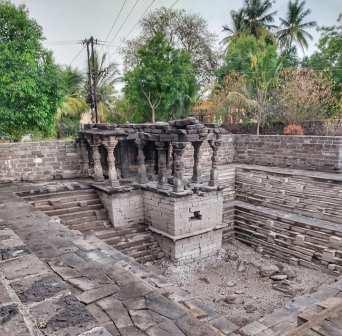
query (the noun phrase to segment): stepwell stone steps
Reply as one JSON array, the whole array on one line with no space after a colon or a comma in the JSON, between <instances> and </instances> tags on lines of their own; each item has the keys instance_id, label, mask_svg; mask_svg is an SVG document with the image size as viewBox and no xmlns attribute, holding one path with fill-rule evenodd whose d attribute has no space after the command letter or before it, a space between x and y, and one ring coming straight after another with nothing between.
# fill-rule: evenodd
<instances>
[{"instance_id":1,"label":"stepwell stone steps","mask_svg":"<svg viewBox=\"0 0 342 336\"><path fill-rule=\"evenodd\" d=\"M330 270L342 273L342 225L332 222L325 221L296 214L290 213L285 210L276 210L239 201L235 201L235 214L234 227L235 237L241 241L250 245L261 248L263 252L271 255L281 260L313 268L319 268L325 266Z\"/></svg>"},{"instance_id":2,"label":"stepwell stone steps","mask_svg":"<svg viewBox=\"0 0 342 336\"><path fill-rule=\"evenodd\" d=\"M90 233L94 234L108 244L140 262L154 261L164 257L159 245L151 233L145 225L136 225L128 227L127 226L114 228L109 221L107 213L96 192L91 188L85 187L81 187L77 190L60 190L60 186L55 187L61 191L45 192L41 194L25 193L21 193L21 196L33 206L36 210L43 211L50 216L58 216L68 228L79 231L86 234Z\"/></svg>"},{"instance_id":3,"label":"stepwell stone steps","mask_svg":"<svg viewBox=\"0 0 342 336\"><path fill-rule=\"evenodd\" d=\"M28 202L33 201L35 202L40 200L47 201L56 198L61 198L65 196L68 197L76 196L77 198L79 195L86 194L92 194L97 195L95 190L90 187L89 187L77 190L70 190L51 192L45 192L34 194L33 192L32 194L25 192L27 193L18 193L18 195Z\"/></svg>"},{"instance_id":4,"label":"stepwell stone steps","mask_svg":"<svg viewBox=\"0 0 342 336\"><path fill-rule=\"evenodd\" d=\"M97 200L93 200L95 201L90 202L90 204L84 204L76 206L75 207L75 203L72 207L67 207L59 209L51 210L43 210L39 208L37 209L43 211L47 214L51 216L57 216L65 214L73 214L78 213L81 209L82 211L87 210L98 210L103 209L103 205Z\"/></svg>"},{"instance_id":5,"label":"stepwell stone steps","mask_svg":"<svg viewBox=\"0 0 342 336\"><path fill-rule=\"evenodd\" d=\"M100 203L98 197L92 195L86 196L88 197L83 197L78 200L74 199L66 201L64 199L63 202L55 201L57 202L51 201L45 202L45 204L38 204L41 202L34 202L34 205L37 210L46 211L50 211L62 209L71 208L83 207L87 205L91 205Z\"/></svg>"}]
</instances>

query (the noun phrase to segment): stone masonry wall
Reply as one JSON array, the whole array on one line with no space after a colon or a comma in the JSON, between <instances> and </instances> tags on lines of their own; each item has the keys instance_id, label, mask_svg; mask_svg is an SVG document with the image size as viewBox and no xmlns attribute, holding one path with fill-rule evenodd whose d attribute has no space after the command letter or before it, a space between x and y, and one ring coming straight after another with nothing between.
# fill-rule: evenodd
<instances>
[{"instance_id":1,"label":"stone masonry wall","mask_svg":"<svg viewBox=\"0 0 342 336\"><path fill-rule=\"evenodd\" d=\"M97 189L97 192L108 213L110 220L114 227L127 226L135 225L144 223L144 212L142 192L138 190L136 190L124 193L117 193L112 195L108 195L108 194Z\"/></svg>"},{"instance_id":2,"label":"stone masonry wall","mask_svg":"<svg viewBox=\"0 0 342 336\"><path fill-rule=\"evenodd\" d=\"M342 225L342 179L333 180L331 174L311 174L304 175L285 169L277 169L257 168L248 167L242 168L238 167L236 170L236 199L242 201L256 205L275 209L279 209L306 216L337 223Z\"/></svg>"},{"instance_id":3,"label":"stone masonry wall","mask_svg":"<svg viewBox=\"0 0 342 336\"><path fill-rule=\"evenodd\" d=\"M29 181L48 180L66 178L73 178L81 176L80 169L80 157L74 141L61 141L55 140L53 141L30 142L24 143L10 143L0 144L0 183L15 181Z\"/></svg>"},{"instance_id":4,"label":"stone masonry wall","mask_svg":"<svg viewBox=\"0 0 342 336\"><path fill-rule=\"evenodd\" d=\"M235 148L234 163L241 163L267 166L282 167L333 172L342 172L342 137L301 136L290 136L268 135L263 136L251 135L234 135L234 144Z\"/></svg>"},{"instance_id":5,"label":"stone masonry wall","mask_svg":"<svg viewBox=\"0 0 342 336\"><path fill-rule=\"evenodd\" d=\"M222 144L219 148L218 153L218 164L223 165L228 164L233 162L234 154L234 136L230 134L226 134L222 136ZM204 180L208 180L211 166L211 162L212 150L209 145L207 141L204 141L200 149L200 165L202 172L202 176ZM192 174L193 166L193 148L191 144L188 144L186 148L183 156L183 160L185 168L185 177L191 178Z\"/></svg>"}]
</instances>

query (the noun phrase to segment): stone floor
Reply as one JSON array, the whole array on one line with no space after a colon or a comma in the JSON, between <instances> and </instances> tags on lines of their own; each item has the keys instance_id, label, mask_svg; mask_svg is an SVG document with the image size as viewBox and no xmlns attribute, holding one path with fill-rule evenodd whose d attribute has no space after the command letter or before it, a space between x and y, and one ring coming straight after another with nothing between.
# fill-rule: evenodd
<instances>
[{"instance_id":1,"label":"stone floor","mask_svg":"<svg viewBox=\"0 0 342 336\"><path fill-rule=\"evenodd\" d=\"M0 336L111 336L137 336L141 335L158 336L176 335L183 336L239 335L248 336L281 336L296 327L300 314L318 304L323 300L342 297L342 280L338 280L329 285L323 286L315 293L294 298L286 306L241 327L225 316L217 313L209 302L198 302L190 292L174 283L166 276L159 274L155 268L142 265L106 244L92 235L83 236L79 231L71 230L39 211L35 211L14 193L24 186L15 184L0 187ZM333 328L339 321L335 319ZM341 335L337 333L325 335Z\"/></svg>"},{"instance_id":2,"label":"stone floor","mask_svg":"<svg viewBox=\"0 0 342 336\"><path fill-rule=\"evenodd\" d=\"M217 313L226 317L235 324L241 327L250 322L257 320L279 308L286 306L294 297L314 292L321 286L332 283L336 279L337 275L312 269L282 263L258 252L239 241L235 240L225 245L218 255L207 260L186 265L176 266L166 260L157 263L162 272L168 279L176 284L181 288L191 293L192 297L203 304L207 302L211 304L212 309Z\"/></svg>"},{"instance_id":3,"label":"stone floor","mask_svg":"<svg viewBox=\"0 0 342 336\"><path fill-rule=\"evenodd\" d=\"M1 258L0 265L1 275L0 336L11 336L41 335L48 336L107 336L112 335L131 336L147 335L151 336L168 335L186 336L205 335L219 335L219 331L214 329L208 324L198 320L184 307L165 297L151 285L132 272L129 268L146 273L141 265L94 237L85 238L77 231L72 231L40 212L32 212L32 208L13 194L14 188L1 187L0 192L0 224Z\"/></svg>"}]
</instances>

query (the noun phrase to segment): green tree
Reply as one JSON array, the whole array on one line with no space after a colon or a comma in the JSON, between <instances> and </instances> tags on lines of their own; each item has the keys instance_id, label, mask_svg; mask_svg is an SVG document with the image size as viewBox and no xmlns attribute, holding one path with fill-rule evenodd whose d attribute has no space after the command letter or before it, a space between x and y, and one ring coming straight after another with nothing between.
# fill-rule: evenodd
<instances>
[{"instance_id":1,"label":"green tree","mask_svg":"<svg viewBox=\"0 0 342 336\"><path fill-rule=\"evenodd\" d=\"M19 139L24 134L29 132L42 134L44 137L52 134L54 130L54 117L62 98L62 81L59 69L54 63L51 53L42 47L43 36L41 27L34 20L30 18L24 6L17 7L7 1L0 1L0 118L0 132L6 134L15 139Z\"/></svg>"},{"instance_id":2,"label":"green tree","mask_svg":"<svg viewBox=\"0 0 342 336\"><path fill-rule=\"evenodd\" d=\"M167 120L171 118L178 118L186 115L196 94L198 86L197 85L194 71L189 54L183 50L173 48L162 33L156 33L143 47L138 50L137 61L137 65L126 73L124 77L125 86L124 90L127 101L135 107L135 113L132 117L133 121L141 122L146 121Z\"/></svg>"},{"instance_id":3,"label":"green tree","mask_svg":"<svg viewBox=\"0 0 342 336\"><path fill-rule=\"evenodd\" d=\"M257 125L257 133L259 134L261 125L265 122L267 115L271 91L276 87L282 65L282 58L278 55L276 43L269 40L269 35L265 34L257 39L254 35L243 34L231 41L224 63L218 73L218 81L219 87L224 87L225 78L232 73L238 73L243 76L248 89L247 94L244 92L240 92L240 98L245 97L245 101L249 104L253 101L256 108L256 114L254 115Z\"/></svg>"},{"instance_id":4,"label":"green tree","mask_svg":"<svg viewBox=\"0 0 342 336\"><path fill-rule=\"evenodd\" d=\"M245 22L246 32L250 33L256 37L258 37L264 34L265 29L270 31L276 28L276 26L272 24L274 21L274 17L277 12L276 11L270 12L273 4L271 0L245 0L243 10L245 14Z\"/></svg>"},{"instance_id":5,"label":"green tree","mask_svg":"<svg viewBox=\"0 0 342 336\"><path fill-rule=\"evenodd\" d=\"M278 32L278 37L281 45L284 50L289 50L298 44L303 50L308 48L308 40L312 40L312 36L307 30L316 26L316 21L305 21L307 16L311 14L311 9L305 9L305 1L294 0L288 2L288 6L286 18L280 18L281 24L280 30Z\"/></svg>"},{"instance_id":6,"label":"green tree","mask_svg":"<svg viewBox=\"0 0 342 336\"><path fill-rule=\"evenodd\" d=\"M57 113L57 120L59 124L68 123L75 124L73 128L78 128L80 119L83 114L90 111L90 98L88 97L89 87L88 81L86 79L78 70L67 67L61 71L62 72L64 95L63 102ZM94 71L96 75L96 90L98 106L99 119L103 122L109 120L114 121L116 113L115 109L116 97L115 84L119 79L119 73L116 64L111 62L107 63L107 54L99 55L95 52L94 55Z\"/></svg>"},{"instance_id":7,"label":"green tree","mask_svg":"<svg viewBox=\"0 0 342 336\"><path fill-rule=\"evenodd\" d=\"M341 13L338 19L338 24L333 26L320 28L321 36L318 43L318 49L311 57L306 60L305 65L309 66L315 70L327 72L330 76L333 82L333 91L337 98L341 100L342 84L342 23L341 25L342 17Z\"/></svg>"},{"instance_id":8,"label":"green tree","mask_svg":"<svg viewBox=\"0 0 342 336\"><path fill-rule=\"evenodd\" d=\"M185 10L171 9L163 7L152 12L141 20L141 33L134 39L127 41L126 45L122 50L126 67L131 68L135 66L138 62L138 50L145 45L147 41L154 37L159 32L163 33L166 39L174 49L181 49L189 53L191 59L198 83L204 88L213 78L213 70L216 69L218 58L215 48L216 37L208 29L207 22L200 15L188 13Z\"/></svg>"},{"instance_id":9,"label":"green tree","mask_svg":"<svg viewBox=\"0 0 342 336\"><path fill-rule=\"evenodd\" d=\"M245 13L243 8L237 11L233 10L230 13L232 24L231 26L227 25L223 25L223 31L227 33L228 34L222 41L222 43L228 47L229 43L233 38L238 36L242 33L246 32L245 19Z\"/></svg>"}]
</instances>

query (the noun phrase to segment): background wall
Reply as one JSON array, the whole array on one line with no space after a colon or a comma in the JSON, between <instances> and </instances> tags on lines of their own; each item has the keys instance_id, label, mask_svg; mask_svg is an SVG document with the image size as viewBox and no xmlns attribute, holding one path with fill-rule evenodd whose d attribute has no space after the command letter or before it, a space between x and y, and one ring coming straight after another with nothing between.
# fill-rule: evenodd
<instances>
[{"instance_id":1,"label":"background wall","mask_svg":"<svg viewBox=\"0 0 342 336\"><path fill-rule=\"evenodd\" d=\"M0 144L0 182L21 181L33 181L80 177L80 156L74 141L59 141L54 141L29 142L25 143L10 143Z\"/></svg>"},{"instance_id":2,"label":"background wall","mask_svg":"<svg viewBox=\"0 0 342 336\"><path fill-rule=\"evenodd\" d=\"M234 146L235 150L234 163L242 163L269 166L294 168L299 169L318 170L332 172L342 172L342 137L305 136L292 136L270 135L234 135Z\"/></svg>"}]
</instances>

